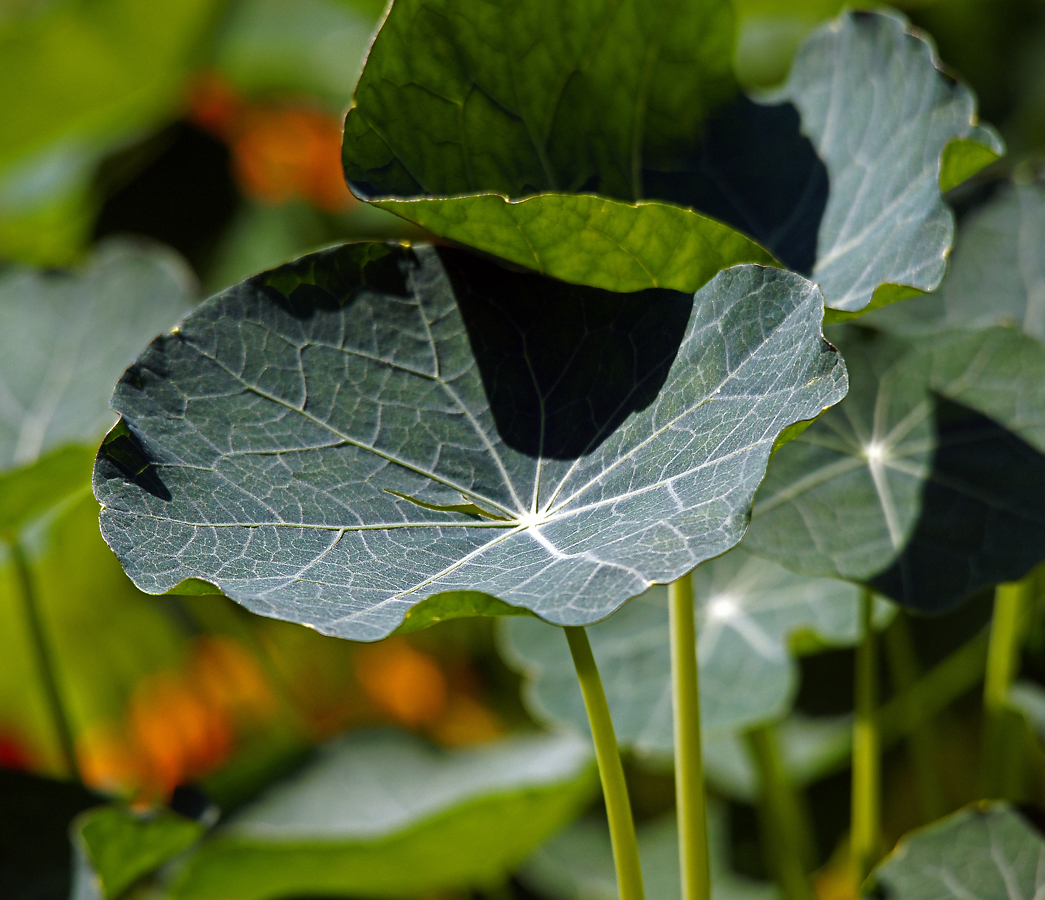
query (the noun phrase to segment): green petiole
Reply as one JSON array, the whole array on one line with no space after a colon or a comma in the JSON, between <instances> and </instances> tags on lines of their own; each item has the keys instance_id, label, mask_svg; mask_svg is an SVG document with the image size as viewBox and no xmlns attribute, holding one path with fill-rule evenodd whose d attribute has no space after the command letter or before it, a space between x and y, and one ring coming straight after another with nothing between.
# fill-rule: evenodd
<instances>
[{"instance_id":1,"label":"green petiole","mask_svg":"<svg viewBox=\"0 0 1045 900\"><path fill-rule=\"evenodd\" d=\"M682 900L710 900L710 878L707 833L705 792L702 761L697 653L694 601L691 575L687 574L669 586L669 609L671 640L671 659L674 732L675 785L680 854Z\"/></svg>"},{"instance_id":2,"label":"green petiole","mask_svg":"<svg viewBox=\"0 0 1045 900\"><path fill-rule=\"evenodd\" d=\"M814 893L807 874L816 863L815 839L809 813L801 793L795 786L783 762L775 729L772 724L764 724L748 730L746 737L749 749L759 774L761 794L760 817L768 861L786 900L812 900Z\"/></svg>"},{"instance_id":3,"label":"green petiole","mask_svg":"<svg viewBox=\"0 0 1045 900\"><path fill-rule=\"evenodd\" d=\"M620 755L606 698L587 635L583 627L564 627L586 708L596 753L609 827L618 884L619 900L643 900L644 893L635 827Z\"/></svg>"},{"instance_id":4,"label":"green petiole","mask_svg":"<svg viewBox=\"0 0 1045 900\"><path fill-rule=\"evenodd\" d=\"M877 686L878 675L877 652L873 622L873 592L865 588L860 596L862 637L856 652L855 715L853 731L851 833L851 859L857 884L862 883L877 859L879 847L880 815L880 744L877 714L878 691Z\"/></svg>"}]
</instances>

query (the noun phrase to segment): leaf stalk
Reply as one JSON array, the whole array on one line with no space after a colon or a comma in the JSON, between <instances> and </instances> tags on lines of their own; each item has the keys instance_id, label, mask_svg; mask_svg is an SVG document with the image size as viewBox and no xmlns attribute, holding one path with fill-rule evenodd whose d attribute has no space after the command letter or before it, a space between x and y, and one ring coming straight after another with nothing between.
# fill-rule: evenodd
<instances>
[{"instance_id":1,"label":"leaf stalk","mask_svg":"<svg viewBox=\"0 0 1045 900\"><path fill-rule=\"evenodd\" d=\"M861 591L860 605L862 637L856 651L855 706L853 737L851 822L851 858L857 885L861 884L877 860L880 836L880 739L877 714L878 690L878 671L877 650L873 621L874 598L871 590L866 588Z\"/></svg>"},{"instance_id":2,"label":"leaf stalk","mask_svg":"<svg viewBox=\"0 0 1045 900\"><path fill-rule=\"evenodd\" d=\"M681 900L710 900L711 894L704 779L702 762L697 651L694 600L691 573L669 585L669 609L674 735L675 783L681 873Z\"/></svg>"},{"instance_id":3,"label":"leaf stalk","mask_svg":"<svg viewBox=\"0 0 1045 900\"><path fill-rule=\"evenodd\" d=\"M31 571L23 548L17 540L12 540L8 545L25 617L43 691L57 739L62 766L73 779L79 780L79 775L72 727L59 685L55 660L47 635Z\"/></svg>"},{"instance_id":4,"label":"leaf stalk","mask_svg":"<svg viewBox=\"0 0 1045 900\"><path fill-rule=\"evenodd\" d=\"M583 626L564 627L584 701L594 744L610 832L620 900L643 900L644 894L637 840L628 792L618 747L606 697L587 635Z\"/></svg>"}]
</instances>

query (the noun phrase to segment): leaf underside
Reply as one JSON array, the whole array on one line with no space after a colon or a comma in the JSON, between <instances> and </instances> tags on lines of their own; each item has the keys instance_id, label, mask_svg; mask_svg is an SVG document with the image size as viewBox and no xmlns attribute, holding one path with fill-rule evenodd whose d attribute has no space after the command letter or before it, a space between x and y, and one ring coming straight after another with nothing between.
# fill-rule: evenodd
<instances>
[{"instance_id":1,"label":"leaf underside","mask_svg":"<svg viewBox=\"0 0 1045 900\"><path fill-rule=\"evenodd\" d=\"M174 334L157 339L120 381L112 403L123 419L119 454L103 445L95 470L103 533L138 586L160 593L191 577L208 581L251 609L354 639L377 639L395 630L412 605L446 591L480 591L560 624L590 624L657 582L668 582L741 539L748 507L778 433L795 421L812 418L843 396L847 380L839 356L820 336L821 299L813 284L782 270L742 267L724 272L695 297L657 291L623 296L516 273L455 250L359 243L322 252L249 280L200 306ZM463 498L484 514L455 510Z\"/></svg>"}]
</instances>

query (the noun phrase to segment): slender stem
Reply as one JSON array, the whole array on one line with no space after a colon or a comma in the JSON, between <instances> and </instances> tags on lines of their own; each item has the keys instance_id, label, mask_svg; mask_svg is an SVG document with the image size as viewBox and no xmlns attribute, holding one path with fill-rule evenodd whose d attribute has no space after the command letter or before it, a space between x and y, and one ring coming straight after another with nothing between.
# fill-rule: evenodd
<instances>
[{"instance_id":1,"label":"slender stem","mask_svg":"<svg viewBox=\"0 0 1045 900\"><path fill-rule=\"evenodd\" d=\"M747 733L748 746L759 774L761 791L760 814L764 842L771 868L774 872L786 900L812 900L814 895L807 873L816 863L815 840L809 814L802 795L796 788L783 762L774 725L766 724L751 729Z\"/></svg>"},{"instance_id":2,"label":"slender stem","mask_svg":"<svg viewBox=\"0 0 1045 900\"><path fill-rule=\"evenodd\" d=\"M17 583L20 590L23 608L44 693L58 742L62 765L72 778L79 779L73 733L58 683L55 662L47 636L29 566L23 549L16 539L8 545L13 563Z\"/></svg>"},{"instance_id":3,"label":"slender stem","mask_svg":"<svg viewBox=\"0 0 1045 900\"><path fill-rule=\"evenodd\" d=\"M1019 582L997 585L996 590L986 665L983 700L984 710L984 728L981 767L981 794L988 797L1009 797L1018 790L1020 775L1019 739L1009 731L1010 713L1009 693L1018 669L1023 615L1031 590L1030 578Z\"/></svg>"},{"instance_id":4,"label":"slender stem","mask_svg":"<svg viewBox=\"0 0 1045 900\"><path fill-rule=\"evenodd\" d=\"M589 719L603 791L614 857L620 900L643 900L644 895L639 855L634 823L622 765L608 706L602 684L585 630L581 627L564 627L570 648Z\"/></svg>"},{"instance_id":5,"label":"slender stem","mask_svg":"<svg viewBox=\"0 0 1045 900\"><path fill-rule=\"evenodd\" d=\"M702 760L695 616L692 577L689 573L669 586L669 612L671 639L671 663L673 695L675 780L681 870L681 900L710 900L710 881L705 794Z\"/></svg>"},{"instance_id":6,"label":"slender stem","mask_svg":"<svg viewBox=\"0 0 1045 900\"><path fill-rule=\"evenodd\" d=\"M877 858L880 824L880 752L878 726L876 714L877 698L877 651L873 626L873 593L868 589L863 589L861 597L862 638L856 652L855 717L853 729L851 856L857 883L863 882Z\"/></svg>"},{"instance_id":7,"label":"slender stem","mask_svg":"<svg viewBox=\"0 0 1045 900\"><path fill-rule=\"evenodd\" d=\"M903 707L903 716L908 725L907 750L917 780L924 821L930 822L940 818L946 810L946 802L938 768L939 746L932 720L920 701L920 695L911 690L921 674L907 613L901 609L884 635L890 673L895 692Z\"/></svg>"}]
</instances>

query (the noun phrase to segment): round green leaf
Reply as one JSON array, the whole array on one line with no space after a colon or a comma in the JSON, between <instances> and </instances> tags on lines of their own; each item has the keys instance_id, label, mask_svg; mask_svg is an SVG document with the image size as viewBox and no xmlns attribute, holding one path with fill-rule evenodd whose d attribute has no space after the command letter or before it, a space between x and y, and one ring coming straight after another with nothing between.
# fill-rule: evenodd
<instances>
[{"instance_id":1,"label":"round green leaf","mask_svg":"<svg viewBox=\"0 0 1045 900\"><path fill-rule=\"evenodd\" d=\"M838 580L802 577L738 548L697 568L693 575L698 619L698 650L702 728L708 733L740 730L781 716L789 709L797 686L797 670L788 643L797 633L810 632L829 644L852 644L859 636L859 589ZM667 588L657 587L628 603L614 616L587 629L602 677L619 743L645 755L671 755L673 743L670 655ZM587 730L587 717L566 642L540 621L520 619L502 622L502 644L509 661L527 675L524 696L529 710L542 721L568 724L583 732Z\"/></svg>"},{"instance_id":2,"label":"round green leaf","mask_svg":"<svg viewBox=\"0 0 1045 900\"><path fill-rule=\"evenodd\" d=\"M847 380L839 357L820 335L821 299L814 285L783 270L743 267L723 272L694 298L663 292L620 295L511 272L458 250L357 243L319 253L256 277L202 304L173 334L157 339L120 381L112 402L124 420L99 451L95 484L104 535L138 586L159 593L190 577L207 580L250 609L353 639L378 639L396 629L411 606L446 591L481 591L559 624L587 624L604 617L655 582L666 582L737 543L745 529L747 508L777 435L792 422L812 418L843 396Z\"/></svg>"},{"instance_id":3,"label":"round green leaf","mask_svg":"<svg viewBox=\"0 0 1045 900\"><path fill-rule=\"evenodd\" d=\"M969 807L902 838L893 852L870 875L869 886L883 895L908 900L967 900L970 896L986 900L1011 900L1018 897L1034 898L1045 891L1045 843L1039 831L1006 804L995 803Z\"/></svg>"},{"instance_id":4,"label":"round green leaf","mask_svg":"<svg viewBox=\"0 0 1045 900\"><path fill-rule=\"evenodd\" d=\"M589 742L567 736L518 736L491 745L455 751L436 750L403 733L356 733L327 746L316 761L288 781L277 785L214 832L174 878L170 891L172 900L249 900L310 895L401 897L451 890L488 888L500 883L538 846L589 802L597 784Z\"/></svg>"},{"instance_id":5,"label":"round green leaf","mask_svg":"<svg viewBox=\"0 0 1045 900\"><path fill-rule=\"evenodd\" d=\"M979 332L951 332L915 349L890 336L850 329L831 335L844 352L853 380L849 397L777 453L753 507L753 522L745 543L747 548L805 574L831 576L866 583L900 603L922 611L944 611L982 587L1021 577L1045 556L1045 416L1045 350L1039 342L1006 328L992 328Z\"/></svg>"}]
</instances>

